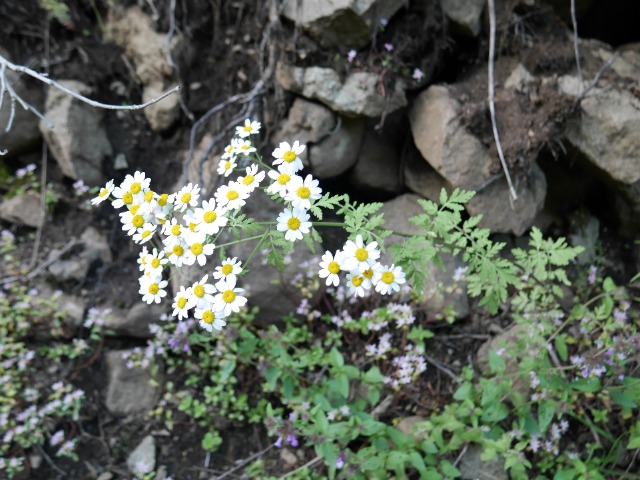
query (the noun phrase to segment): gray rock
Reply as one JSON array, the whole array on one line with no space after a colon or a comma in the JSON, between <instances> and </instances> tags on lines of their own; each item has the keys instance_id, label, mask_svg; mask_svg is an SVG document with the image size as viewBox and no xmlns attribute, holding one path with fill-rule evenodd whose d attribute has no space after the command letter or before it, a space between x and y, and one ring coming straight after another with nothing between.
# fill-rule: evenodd
<instances>
[{"instance_id":1,"label":"gray rock","mask_svg":"<svg viewBox=\"0 0 640 480\"><path fill-rule=\"evenodd\" d=\"M55 128L51 130L44 121L40 121L40 129L54 157L63 173L67 176L74 179L82 179L87 185L94 186L105 184L106 178L102 171L103 160L112 155L112 147L107 137L103 122L103 111L86 104L53 87L49 87L46 100L45 117L54 124ZM89 87L77 81L69 80L64 80L59 82L68 89L84 95L90 95Z\"/></svg>"},{"instance_id":2,"label":"gray rock","mask_svg":"<svg viewBox=\"0 0 640 480\"><path fill-rule=\"evenodd\" d=\"M349 74L343 82L337 72L331 68L314 67L302 68L279 63L276 70L276 79L283 88L299 94L309 99L314 99L323 103L336 112L349 117L363 116L372 117L377 117L383 114L388 114L402 107L406 106L405 85L402 80L398 79L385 97L379 91L379 74L364 72L354 72Z\"/></svg>"},{"instance_id":3,"label":"gray rock","mask_svg":"<svg viewBox=\"0 0 640 480\"><path fill-rule=\"evenodd\" d=\"M423 300L420 307L431 317L441 317L446 307L450 307L455 313L457 318L463 318L469 314L469 301L466 289L466 283L462 281L458 282L453 277L457 268L461 268L465 265L458 257L442 252L440 256L445 267L444 271L431 260L426 261L424 266L427 271L427 277L423 290ZM422 235L422 229L409 221L410 217L425 213L417 202L420 197L414 194L404 194L390 201L386 202L380 212L384 213L385 227L406 235ZM391 245L404 243L404 237L399 235L393 235L385 239L385 249L389 249ZM385 253L381 259L382 263L392 263L391 254Z\"/></svg>"},{"instance_id":4,"label":"gray rock","mask_svg":"<svg viewBox=\"0 0 640 480\"><path fill-rule=\"evenodd\" d=\"M582 246L585 250L575 258L580 265L587 265L593 263L597 255L597 250L599 239L599 233L600 223L598 219L584 210L579 210L570 216L570 220L571 232L568 236L569 241L572 246Z\"/></svg>"},{"instance_id":5,"label":"gray rock","mask_svg":"<svg viewBox=\"0 0 640 480\"><path fill-rule=\"evenodd\" d=\"M395 194L402 190L401 171L398 152L386 139L373 132L365 132L363 141L357 162L349 176L350 181L357 189Z\"/></svg>"},{"instance_id":6,"label":"gray rock","mask_svg":"<svg viewBox=\"0 0 640 480\"><path fill-rule=\"evenodd\" d=\"M48 268L49 273L59 281L63 282L71 280L80 281L84 280L92 264L96 262L107 264L111 263L112 259L111 251L105 236L92 227L87 227L72 250L61 255L62 250L58 249L53 249L50 253L48 259L51 263Z\"/></svg>"},{"instance_id":7,"label":"gray rock","mask_svg":"<svg viewBox=\"0 0 640 480\"><path fill-rule=\"evenodd\" d=\"M112 261L112 253L106 235L100 232L93 227L87 227L80 237L84 249L82 255L84 257L90 262L99 261L105 264L110 264Z\"/></svg>"},{"instance_id":8,"label":"gray rock","mask_svg":"<svg viewBox=\"0 0 640 480\"><path fill-rule=\"evenodd\" d=\"M489 228L492 232L507 233L512 233L518 236L526 232L534 223L537 216L543 209L546 196L547 183L543 171L534 163L528 176L512 176L518 196L518 200L512 201L506 179L502 177L474 196L467 205L466 209L472 215L484 215L479 226Z\"/></svg>"},{"instance_id":9,"label":"gray rock","mask_svg":"<svg viewBox=\"0 0 640 480\"><path fill-rule=\"evenodd\" d=\"M298 0L286 2L284 6L283 15L290 20L294 21L296 25L304 29L324 47L352 47L359 48L370 42L372 35L381 19L389 19L403 6L408 2L404 0L334 0L328 1Z\"/></svg>"},{"instance_id":10,"label":"gray rock","mask_svg":"<svg viewBox=\"0 0 640 480\"><path fill-rule=\"evenodd\" d=\"M71 295L62 292L57 299L59 307L59 311L64 315L65 319L71 323L74 327L78 327L82 325L87 305L87 301L79 297Z\"/></svg>"},{"instance_id":11,"label":"gray rock","mask_svg":"<svg viewBox=\"0 0 640 480\"><path fill-rule=\"evenodd\" d=\"M518 63L517 65L507 78L504 83L504 89L510 89L521 90L528 84L536 80L522 64Z\"/></svg>"},{"instance_id":12,"label":"gray rock","mask_svg":"<svg viewBox=\"0 0 640 480\"><path fill-rule=\"evenodd\" d=\"M505 470L505 462L502 458L492 461L486 461L481 459L483 448L474 444L470 444L463 455L458 467L461 473L461 478L467 480L507 480L509 477Z\"/></svg>"},{"instance_id":13,"label":"gray rock","mask_svg":"<svg viewBox=\"0 0 640 480\"><path fill-rule=\"evenodd\" d=\"M276 143L285 141L291 144L296 140L307 146L301 157L304 164L311 169L312 174L319 179L335 177L343 173L355 164L361 144L364 127L363 120L338 116L325 106L297 97L290 110L287 119L276 134L274 139Z\"/></svg>"},{"instance_id":14,"label":"gray rock","mask_svg":"<svg viewBox=\"0 0 640 480\"><path fill-rule=\"evenodd\" d=\"M441 5L445 14L452 23L455 31L468 36L475 37L480 33L481 25L481 18L484 6L487 3L483 0L441 0Z\"/></svg>"},{"instance_id":15,"label":"gray rock","mask_svg":"<svg viewBox=\"0 0 640 480\"><path fill-rule=\"evenodd\" d=\"M155 470L156 460L156 448L154 436L147 435L131 454L127 457L127 466L130 472L135 475L141 477L146 474Z\"/></svg>"},{"instance_id":16,"label":"gray rock","mask_svg":"<svg viewBox=\"0 0 640 480\"><path fill-rule=\"evenodd\" d=\"M0 110L0 150L8 150L3 158L7 159L36 147L41 137L38 117L31 112L24 109L17 101L15 105L15 115L12 122L12 126L9 132L5 132L11 113L10 100L5 96L4 104ZM6 80L12 87L17 95L41 113L44 105L44 96L43 85L39 82L11 71L6 71ZM0 54L9 60L9 54L1 47Z\"/></svg>"},{"instance_id":17,"label":"gray rock","mask_svg":"<svg viewBox=\"0 0 640 480\"><path fill-rule=\"evenodd\" d=\"M24 193L4 200L0 204L0 218L11 223L24 225L36 228L42 225L46 216L42 206L40 194L32 191L28 191Z\"/></svg>"},{"instance_id":18,"label":"gray rock","mask_svg":"<svg viewBox=\"0 0 640 480\"><path fill-rule=\"evenodd\" d=\"M151 18L143 13L139 7L135 6L125 10L111 5L104 32L105 40L113 43L124 49L126 55L133 61L137 77L143 84L142 100L145 102L157 97L162 93L177 83L173 69L167 62L166 48L167 42L166 34L156 32ZM176 93L142 110L152 129L158 133L169 129L177 119L180 112L179 97ZM186 46L179 35L174 35L171 48L174 59L178 62L180 57L186 55Z\"/></svg>"},{"instance_id":19,"label":"gray rock","mask_svg":"<svg viewBox=\"0 0 640 480\"><path fill-rule=\"evenodd\" d=\"M160 316L167 311L167 304L153 304L151 305L141 302L134 305L126 312L114 310L105 317L105 327L114 331L115 335L146 339L154 337L149 330L149 325L160 323Z\"/></svg>"},{"instance_id":20,"label":"gray rock","mask_svg":"<svg viewBox=\"0 0 640 480\"><path fill-rule=\"evenodd\" d=\"M62 282L71 281L79 282L85 279L90 267L90 262L85 258L78 256L74 257L66 258L58 258L49 265L48 270L51 275L58 281ZM60 250L55 249L50 252L49 259L52 260L60 254Z\"/></svg>"},{"instance_id":21,"label":"gray rock","mask_svg":"<svg viewBox=\"0 0 640 480\"><path fill-rule=\"evenodd\" d=\"M451 185L426 162L422 158L410 157L404 165L404 182L406 187L413 192L427 199L438 202L442 188L450 192L452 189Z\"/></svg>"},{"instance_id":22,"label":"gray rock","mask_svg":"<svg viewBox=\"0 0 640 480\"><path fill-rule=\"evenodd\" d=\"M419 424L427 420L428 419L424 417L419 415L414 415L405 417L395 426L399 431L406 435L412 436L416 436L417 439L420 440L425 437L424 433L421 433L419 429Z\"/></svg>"},{"instance_id":23,"label":"gray rock","mask_svg":"<svg viewBox=\"0 0 640 480\"><path fill-rule=\"evenodd\" d=\"M155 407L160 395L160 388L150 383L151 376L148 370L136 367L129 370L126 365L127 361L122 355L131 351L125 350L107 352L106 361L108 372L108 383L105 402L107 408L114 416L124 416L139 413L145 413Z\"/></svg>"}]
</instances>

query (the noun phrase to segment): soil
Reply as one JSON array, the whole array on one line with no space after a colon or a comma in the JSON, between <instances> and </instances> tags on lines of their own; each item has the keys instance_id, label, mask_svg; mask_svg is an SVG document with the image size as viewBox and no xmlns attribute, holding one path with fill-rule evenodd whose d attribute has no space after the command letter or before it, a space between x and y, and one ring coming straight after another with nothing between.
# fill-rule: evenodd
<instances>
[{"instance_id":1,"label":"soil","mask_svg":"<svg viewBox=\"0 0 640 480\"><path fill-rule=\"evenodd\" d=\"M282 58L302 66L331 66L343 72L347 70L346 51L325 50L287 21L269 22L269 2L246 0L176 1L175 21L190 43L191 56L180 68L186 109L196 120L228 97L251 90L270 64ZM199 446L205 430L177 416L175 429L168 433L160 423L143 417L115 418L105 409L106 368L102 354L70 365L42 366L49 374L72 380L89 398L77 427L82 436L78 451L81 462L56 459L56 464L72 479L96 478L107 470L119 478L130 478L126 465L127 454L149 433L156 433L160 463L174 479L214 478L272 443L263 429L225 429L222 449L209 457ZM129 103L141 102L141 86L121 49L102 41L101 24L107 16L107 0L66 0L71 18L65 23L50 19L36 0L4 0L0 5L0 43L14 62L48 73L54 79L79 79L93 87L93 98L103 102L121 102L114 90L124 88ZM360 53L354 68L376 68L385 43L394 43L397 69L419 67L426 77L410 86L409 101L430 83L456 82L455 94L463 106L464 123L490 148L495 148L486 103L486 63L488 48L486 31L474 40L454 34L447 23L436 0L413 0L373 36L370 50ZM66 292L86 298L92 305L109 305L125 309L137 302L137 248L121 231L118 218L109 206L85 210L73 193L72 184L48 158L48 179L62 198L47 219L37 254L38 263L90 226L106 233L113 257L111 264L95 263L85 281L57 286ZM566 18L545 2L511 2L499 14L499 45L495 80L501 84L519 61L534 75L557 76L574 70L575 61ZM527 171L532 161L539 161L547 172L557 168L553 153L562 125L574 111L574 104L538 80L525 92L497 94L496 105L505 153L514 168ZM160 135L151 131L142 111L123 113L106 112L106 131L117 152L125 155L130 166L125 173L106 164L105 174L119 182L129 170L143 169L159 190L169 190L180 180L194 122L185 113L171 130ZM484 318L475 310L471 317L452 326L425 317L441 340L430 356L455 370L464 365L487 337L506 320ZM265 133L260 147L264 147L285 115L292 98L266 77L264 93L251 102L247 112L238 104L222 109L195 132L197 140L206 132L222 132L238 115L249 113L263 122ZM425 415L449 402L453 385L442 369L430 368L388 412L388 416ZM606 2L598 0L585 18L585 32L615 44L640 40L636 25L618 28L619 15L604 25L598 24L593 13ZM378 131L391 137L401 151L414 150L404 111L388 118ZM150 16L157 10L156 31L163 32L170 30L169 1L109 0L123 6L137 4ZM611 233L612 262L623 277L630 269L628 242ZM550 187L550 200L558 213L571 210L588 197L588 185L570 199ZM5 224L21 240L18 256L28 262L34 252L33 229ZM41 154L34 152L5 160L12 170L34 161L41 167ZM101 350L145 346L142 340L110 338ZM23 477L38 480L57 478L55 470L47 463ZM618 0L614 9L631 20L635 2L626 9ZM567 223L560 220L555 225L555 234L566 234ZM336 191L349 188L345 182L333 181L330 188ZM278 464L277 452L266 456L267 462ZM585 69L594 71L595 60L586 59ZM395 72L382 72L390 80ZM11 273L0 270L1 277Z\"/></svg>"}]
</instances>

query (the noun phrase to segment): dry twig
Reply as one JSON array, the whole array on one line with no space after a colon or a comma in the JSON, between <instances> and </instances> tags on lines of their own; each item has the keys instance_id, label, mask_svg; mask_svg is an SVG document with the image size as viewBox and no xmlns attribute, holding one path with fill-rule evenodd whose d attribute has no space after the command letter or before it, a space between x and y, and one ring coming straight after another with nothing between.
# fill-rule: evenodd
<instances>
[{"instance_id":1,"label":"dry twig","mask_svg":"<svg viewBox=\"0 0 640 480\"><path fill-rule=\"evenodd\" d=\"M583 79L582 72L579 49L579 45L578 30L576 12L576 0L571 0L571 15L573 31L573 35L574 53L575 55L578 74L578 77L581 84Z\"/></svg>"}]
</instances>

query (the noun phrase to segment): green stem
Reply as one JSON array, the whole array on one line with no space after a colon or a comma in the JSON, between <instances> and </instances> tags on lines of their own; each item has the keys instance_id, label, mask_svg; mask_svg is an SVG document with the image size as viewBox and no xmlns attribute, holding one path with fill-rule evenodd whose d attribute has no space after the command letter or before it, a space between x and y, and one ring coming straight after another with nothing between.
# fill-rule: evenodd
<instances>
[{"instance_id":1,"label":"green stem","mask_svg":"<svg viewBox=\"0 0 640 480\"><path fill-rule=\"evenodd\" d=\"M244 265L245 269L246 267L250 262L254 256L260 246L270 231L270 229L267 229L260 238L260 239L254 248L247 260L245 261Z\"/></svg>"},{"instance_id":2,"label":"green stem","mask_svg":"<svg viewBox=\"0 0 640 480\"><path fill-rule=\"evenodd\" d=\"M217 244L217 248L219 248L226 247L245 242L262 238L265 235L263 234L259 235L258 235L241 239L218 245Z\"/></svg>"}]
</instances>

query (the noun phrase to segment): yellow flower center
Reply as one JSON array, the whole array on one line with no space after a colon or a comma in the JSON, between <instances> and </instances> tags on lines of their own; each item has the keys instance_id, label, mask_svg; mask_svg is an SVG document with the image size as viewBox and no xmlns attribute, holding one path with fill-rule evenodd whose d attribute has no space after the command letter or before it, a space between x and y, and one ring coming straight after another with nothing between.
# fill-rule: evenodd
<instances>
[{"instance_id":1,"label":"yellow flower center","mask_svg":"<svg viewBox=\"0 0 640 480\"><path fill-rule=\"evenodd\" d=\"M224 275L226 275L230 274L233 270L233 268L231 264L225 264L222 268L221 270Z\"/></svg>"},{"instance_id":2,"label":"yellow flower center","mask_svg":"<svg viewBox=\"0 0 640 480\"><path fill-rule=\"evenodd\" d=\"M129 205L133 203L133 194L130 192L125 192L122 197L122 202L123 200L124 204Z\"/></svg>"},{"instance_id":3,"label":"yellow flower center","mask_svg":"<svg viewBox=\"0 0 640 480\"><path fill-rule=\"evenodd\" d=\"M368 259L368 251L364 248L357 248L355 252L355 257L356 257L358 261L362 262Z\"/></svg>"},{"instance_id":4,"label":"yellow flower center","mask_svg":"<svg viewBox=\"0 0 640 480\"><path fill-rule=\"evenodd\" d=\"M205 292L204 288L203 286L198 284L198 285L195 286L193 290L195 296L199 298L201 298L204 296Z\"/></svg>"},{"instance_id":5,"label":"yellow flower center","mask_svg":"<svg viewBox=\"0 0 640 480\"><path fill-rule=\"evenodd\" d=\"M203 218L204 222L206 223L210 223L214 222L217 218L217 214L213 211L208 211L204 213Z\"/></svg>"},{"instance_id":6,"label":"yellow flower center","mask_svg":"<svg viewBox=\"0 0 640 480\"><path fill-rule=\"evenodd\" d=\"M193 254L197 256L201 254L203 251L203 246L201 243L197 243L197 242L192 245L191 245L190 249Z\"/></svg>"},{"instance_id":7,"label":"yellow flower center","mask_svg":"<svg viewBox=\"0 0 640 480\"><path fill-rule=\"evenodd\" d=\"M100 197L104 197L108 195L109 193L108 189L104 188L103 187L100 191L98 196Z\"/></svg>"},{"instance_id":8,"label":"yellow flower center","mask_svg":"<svg viewBox=\"0 0 640 480\"><path fill-rule=\"evenodd\" d=\"M132 225L136 227L136 228L140 228L144 223L144 217L140 215L134 215L132 218Z\"/></svg>"},{"instance_id":9,"label":"yellow flower center","mask_svg":"<svg viewBox=\"0 0 640 480\"><path fill-rule=\"evenodd\" d=\"M229 190L226 195L227 199L231 201L232 201L238 198L239 197L239 193L237 191L233 190Z\"/></svg>"},{"instance_id":10,"label":"yellow flower center","mask_svg":"<svg viewBox=\"0 0 640 480\"><path fill-rule=\"evenodd\" d=\"M152 233L151 230L146 230L142 232L141 236L143 239L148 237Z\"/></svg>"},{"instance_id":11,"label":"yellow flower center","mask_svg":"<svg viewBox=\"0 0 640 480\"><path fill-rule=\"evenodd\" d=\"M187 303L187 299L183 297L179 297L177 300L176 304L179 309L183 309Z\"/></svg>"},{"instance_id":12,"label":"yellow flower center","mask_svg":"<svg viewBox=\"0 0 640 480\"><path fill-rule=\"evenodd\" d=\"M246 132L251 132L253 129L251 125L246 125L243 127L243 131Z\"/></svg>"},{"instance_id":13,"label":"yellow flower center","mask_svg":"<svg viewBox=\"0 0 640 480\"><path fill-rule=\"evenodd\" d=\"M152 294L153 295L157 294L159 290L159 288L158 284L154 283L151 283L148 288L148 292Z\"/></svg>"},{"instance_id":14,"label":"yellow flower center","mask_svg":"<svg viewBox=\"0 0 640 480\"><path fill-rule=\"evenodd\" d=\"M184 204L186 204L190 202L191 198L191 193L187 192L181 196L181 202Z\"/></svg>"},{"instance_id":15,"label":"yellow flower center","mask_svg":"<svg viewBox=\"0 0 640 480\"><path fill-rule=\"evenodd\" d=\"M249 185L254 182L255 177L252 175L247 175L243 180L243 184L248 186Z\"/></svg>"},{"instance_id":16,"label":"yellow flower center","mask_svg":"<svg viewBox=\"0 0 640 480\"><path fill-rule=\"evenodd\" d=\"M373 276L373 271L370 267L370 269L365 270L362 274L364 278L371 279Z\"/></svg>"},{"instance_id":17,"label":"yellow flower center","mask_svg":"<svg viewBox=\"0 0 640 480\"><path fill-rule=\"evenodd\" d=\"M152 267L154 268L158 268L160 265L160 259L158 258L153 258L153 260L151 262Z\"/></svg>"},{"instance_id":18,"label":"yellow flower center","mask_svg":"<svg viewBox=\"0 0 640 480\"><path fill-rule=\"evenodd\" d=\"M299 226L300 228L300 223L301 223L299 219L295 217L291 217L287 222L289 229L294 230L298 230Z\"/></svg>"},{"instance_id":19,"label":"yellow flower center","mask_svg":"<svg viewBox=\"0 0 640 480\"><path fill-rule=\"evenodd\" d=\"M290 163L296 160L297 156L296 153L290 150L287 150L283 155L283 159L285 162Z\"/></svg>"},{"instance_id":20,"label":"yellow flower center","mask_svg":"<svg viewBox=\"0 0 640 480\"><path fill-rule=\"evenodd\" d=\"M130 192L134 194L136 194L140 192L142 187L141 186L139 183L135 182L131 185L130 190Z\"/></svg>"},{"instance_id":21,"label":"yellow flower center","mask_svg":"<svg viewBox=\"0 0 640 480\"><path fill-rule=\"evenodd\" d=\"M290 181L290 175L286 174L287 173L283 173L278 176L277 181L280 185L284 185Z\"/></svg>"},{"instance_id":22,"label":"yellow flower center","mask_svg":"<svg viewBox=\"0 0 640 480\"><path fill-rule=\"evenodd\" d=\"M150 191L145 192L144 196L144 200L147 202L151 202L152 201L154 196L154 192L152 190L148 190Z\"/></svg>"},{"instance_id":23,"label":"yellow flower center","mask_svg":"<svg viewBox=\"0 0 640 480\"><path fill-rule=\"evenodd\" d=\"M333 261L334 262L330 262L327 268L328 270L331 274L335 274L339 273L340 269L340 265L337 262Z\"/></svg>"},{"instance_id":24,"label":"yellow flower center","mask_svg":"<svg viewBox=\"0 0 640 480\"><path fill-rule=\"evenodd\" d=\"M355 287L359 287L362 283L363 281L363 277L359 276L353 276L351 280L351 282Z\"/></svg>"},{"instance_id":25,"label":"yellow flower center","mask_svg":"<svg viewBox=\"0 0 640 480\"><path fill-rule=\"evenodd\" d=\"M301 186L303 187L299 187L297 191L297 194L300 198L305 199L309 198L311 193L309 189L307 187Z\"/></svg>"},{"instance_id":26,"label":"yellow flower center","mask_svg":"<svg viewBox=\"0 0 640 480\"><path fill-rule=\"evenodd\" d=\"M231 167L232 166L232 162L230 161L226 161L224 165L224 170L229 170Z\"/></svg>"},{"instance_id":27,"label":"yellow flower center","mask_svg":"<svg viewBox=\"0 0 640 480\"><path fill-rule=\"evenodd\" d=\"M181 232L181 226L178 224L174 224L171 229L171 233L175 236L179 236Z\"/></svg>"},{"instance_id":28,"label":"yellow flower center","mask_svg":"<svg viewBox=\"0 0 640 480\"><path fill-rule=\"evenodd\" d=\"M235 300L236 296L236 293L232 290L226 290L223 294L222 296L223 300L227 303L231 303Z\"/></svg>"},{"instance_id":29,"label":"yellow flower center","mask_svg":"<svg viewBox=\"0 0 640 480\"><path fill-rule=\"evenodd\" d=\"M182 246L178 245L175 245L172 250L175 255L179 257L183 255L184 254L184 250Z\"/></svg>"},{"instance_id":30,"label":"yellow flower center","mask_svg":"<svg viewBox=\"0 0 640 480\"><path fill-rule=\"evenodd\" d=\"M213 322L215 317L213 312L210 310L205 310L202 314L202 319L205 323L210 324Z\"/></svg>"},{"instance_id":31,"label":"yellow flower center","mask_svg":"<svg viewBox=\"0 0 640 480\"><path fill-rule=\"evenodd\" d=\"M164 206L167 204L169 195L165 193L161 194L159 199L158 201L158 205L163 206Z\"/></svg>"},{"instance_id":32,"label":"yellow flower center","mask_svg":"<svg viewBox=\"0 0 640 480\"><path fill-rule=\"evenodd\" d=\"M233 147L232 145L228 145L225 149L225 152L229 154L233 152Z\"/></svg>"},{"instance_id":33,"label":"yellow flower center","mask_svg":"<svg viewBox=\"0 0 640 480\"><path fill-rule=\"evenodd\" d=\"M193 223L189 223L189 228L191 232L195 232L195 227L196 229L197 224Z\"/></svg>"},{"instance_id":34,"label":"yellow flower center","mask_svg":"<svg viewBox=\"0 0 640 480\"><path fill-rule=\"evenodd\" d=\"M131 205L131 208L130 206L129 210L134 216L137 213L140 207L140 205L136 205Z\"/></svg>"},{"instance_id":35,"label":"yellow flower center","mask_svg":"<svg viewBox=\"0 0 640 480\"><path fill-rule=\"evenodd\" d=\"M247 144L243 144L240 148L243 150L248 150L250 147L251 146Z\"/></svg>"},{"instance_id":36,"label":"yellow flower center","mask_svg":"<svg viewBox=\"0 0 640 480\"><path fill-rule=\"evenodd\" d=\"M388 271L387 271L383 273L380 280L386 284L391 284L394 280L394 275L392 272Z\"/></svg>"}]
</instances>

